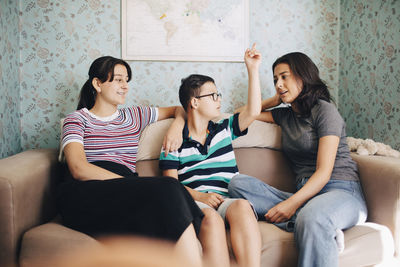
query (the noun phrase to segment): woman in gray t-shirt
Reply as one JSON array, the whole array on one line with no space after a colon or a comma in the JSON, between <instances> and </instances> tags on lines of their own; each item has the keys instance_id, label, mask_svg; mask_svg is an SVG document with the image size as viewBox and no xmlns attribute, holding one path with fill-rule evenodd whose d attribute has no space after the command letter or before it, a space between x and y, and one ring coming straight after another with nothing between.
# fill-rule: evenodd
<instances>
[{"instance_id":1,"label":"woman in gray t-shirt","mask_svg":"<svg viewBox=\"0 0 400 267\"><path fill-rule=\"evenodd\" d=\"M273 65L274 80L276 95L261 102L263 110L278 106L282 103L290 104L290 106L262 112L258 119L265 122L276 123L282 127L282 150L287 157L296 176L296 190L294 194L281 191L257 179L244 176L239 176L232 179L229 186L229 194L233 197L243 197L252 202L259 217L288 231L293 231L299 252L299 259L298 266L338 266L338 252L344 249L343 230L365 221L367 216L367 209L360 185L358 175L357 164L352 160L346 141L345 124L337 109L331 102L330 94L326 85L320 78L318 68L307 55L297 52L287 54L277 59Z\"/></svg>"}]
</instances>

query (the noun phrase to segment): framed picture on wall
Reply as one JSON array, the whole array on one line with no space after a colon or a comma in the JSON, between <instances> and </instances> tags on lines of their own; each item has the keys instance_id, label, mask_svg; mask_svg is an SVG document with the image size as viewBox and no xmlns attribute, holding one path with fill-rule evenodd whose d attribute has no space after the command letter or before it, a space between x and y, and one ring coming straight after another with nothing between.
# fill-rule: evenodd
<instances>
[{"instance_id":1,"label":"framed picture on wall","mask_svg":"<svg viewBox=\"0 0 400 267\"><path fill-rule=\"evenodd\" d=\"M122 58L126 60L177 61L224 61L243 62L243 54L249 43L249 0L166 0L162 1L156 0L122 0L121 9Z\"/></svg>"}]
</instances>

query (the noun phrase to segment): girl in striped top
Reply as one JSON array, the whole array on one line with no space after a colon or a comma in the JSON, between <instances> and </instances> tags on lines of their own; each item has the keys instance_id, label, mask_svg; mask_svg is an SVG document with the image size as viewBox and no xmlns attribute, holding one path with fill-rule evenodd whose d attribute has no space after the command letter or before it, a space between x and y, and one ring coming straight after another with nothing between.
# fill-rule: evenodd
<instances>
[{"instance_id":1,"label":"girl in striped top","mask_svg":"<svg viewBox=\"0 0 400 267\"><path fill-rule=\"evenodd\" d=\"M58 192L57 199L64 225L93 236L105 234L133 234L170 240L176 242L176 252L189 258L193 266L201 266L201 260L198 248L196 233L199 229L203 215L189 194L181 184L173 178L159 177L139 178L136 172L136 159L140 134L149 123L176 116L168 135L173 138L165 138L163 145L167 151L177 150L181 142L181 133L184 123L184 110L179 107L156 108L152 107L132 107L118 109L118 105L124 104L131 75L130 66L123 60L106 56L95 59L89 70L89 78L81 89L78 110L68 115L64 121L62 137L62 147L67 162L69 178L60 185Z\"/></svg>"}]
</instances>

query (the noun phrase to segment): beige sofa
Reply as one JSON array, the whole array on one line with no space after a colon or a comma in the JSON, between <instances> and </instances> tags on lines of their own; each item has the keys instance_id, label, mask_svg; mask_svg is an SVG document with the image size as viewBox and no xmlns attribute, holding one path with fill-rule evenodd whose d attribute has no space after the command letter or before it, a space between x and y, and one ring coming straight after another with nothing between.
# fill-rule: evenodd
<instances>
[{"instance_id":1,"label":"beige sofa","mask_svg":"<svg viewBox=\"0 0 400 267\"><path fill-rule=\"evenodd\" d=\"M101 246L99 242L86 235L63 226L56 218L57 212L54 201L54 188L60 176L61 167L58 161L58 149L38 149L23 152L0 160L0 266L10 266L16 263L22 267L35 266L47 266L49 258L64 254L77 248ZM368 222L345 231L345 250L339 256L340 266L400 266L398 259L400 250L400 159L375 156L361 156L352 154L358 164L369 211ZM240 172L254 176L282 190L292 191L294 187L292 183L292 174L283 155L280 151L280 128L275 125L255 121L250 127L249 134L234 141L235 152ZM297 255L293 235L265 222L259 222L262 239L262 266L296 266ZM170 122L166 120L152 125L146 128L141 139L137 168L141 176L154 175L159 174L157 157L159 153L162 137Z\"/></svg>"}]
</instances>

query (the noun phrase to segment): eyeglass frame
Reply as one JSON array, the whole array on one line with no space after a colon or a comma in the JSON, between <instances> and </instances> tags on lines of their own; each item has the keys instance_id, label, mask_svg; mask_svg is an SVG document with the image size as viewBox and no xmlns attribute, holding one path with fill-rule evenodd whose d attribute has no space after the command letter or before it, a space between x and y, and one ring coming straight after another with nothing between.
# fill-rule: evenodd
<instances>
[{"instance_id":1,"label":"eyeglass frame","mask_svg":"<svg viewBox=\"0 0 400 267\"><path fill-rule=\"evenodd\" d=\"M195 98L199 99L203 97L212 96L213 101L216 101L214 102L218 101L219 98L222 98L222 93L218 92L220 93L214 93L216 92L204 95L199 96L195 96Z\"/></svg>"}]
</instances>

